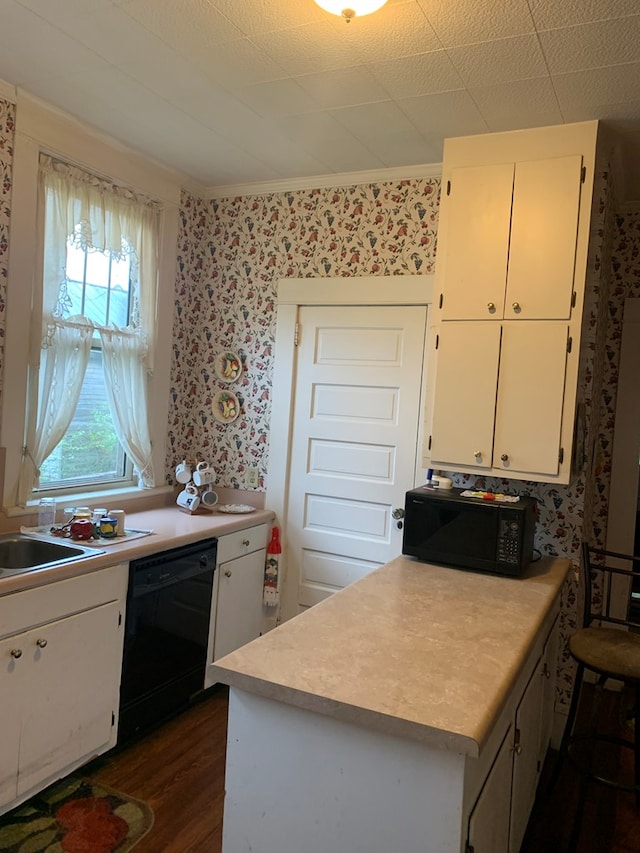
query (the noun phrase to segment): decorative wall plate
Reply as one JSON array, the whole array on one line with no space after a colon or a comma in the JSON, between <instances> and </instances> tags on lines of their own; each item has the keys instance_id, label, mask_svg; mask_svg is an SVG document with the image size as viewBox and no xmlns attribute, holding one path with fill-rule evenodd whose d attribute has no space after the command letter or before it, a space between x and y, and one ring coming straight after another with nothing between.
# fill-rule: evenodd
<instances>
[{"instance_id":1,"label":"decorative wall plate","mask_svg":"<svg viewBox=\"0 0 640 853\"><path fill-rule=\"evenodd\" d=\"M216 420L222 423L230 423L236 420L240 413L240 405L238 399L234 393L226 390L222 390L215 395L213 402L213 414Z\"/></svg>"},{"instance_id":2,"label":"decorative wall plate","mask_svg":"<svg viewBox=\"0 0 640 853\"><path fill-rule=\"evenodd\" d=\"M217 355L214 362L214 372L217 378L223 382L232 382L237 380L242 372L242 363L239 355L229 350L225 350Z\"/></svg>"}]
</instances>

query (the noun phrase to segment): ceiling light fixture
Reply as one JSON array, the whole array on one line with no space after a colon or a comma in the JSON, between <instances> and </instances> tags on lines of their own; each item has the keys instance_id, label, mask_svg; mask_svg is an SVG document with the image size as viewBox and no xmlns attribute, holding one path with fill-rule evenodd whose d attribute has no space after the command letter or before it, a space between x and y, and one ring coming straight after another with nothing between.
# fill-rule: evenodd
<instances>
[{"instance_id":1,"label":"ceiling light fixture","mask_svg":"<svg viewBox=\"0 0 640 853\"><path fill-rule=\"evenodd\" d=\"M381 8L388 0L315 0L318 6L328 12L344 18L348 24L352 18L369 14L374 12ZM349 7L345 8L346 1L350 4Z\"/></svg>"}]
</instances>

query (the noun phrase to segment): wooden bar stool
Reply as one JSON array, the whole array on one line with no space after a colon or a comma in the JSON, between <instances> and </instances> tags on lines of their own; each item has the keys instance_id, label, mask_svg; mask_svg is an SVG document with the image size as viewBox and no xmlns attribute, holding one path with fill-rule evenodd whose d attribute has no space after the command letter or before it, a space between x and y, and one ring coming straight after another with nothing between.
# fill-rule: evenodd
<instances>
[{"instance_id":1,"label":"wooden bar stool","mask_svg":"<svg viewBox=\"0 0 640 853\"><path fill-rule=\"evenodd\" d=\"M619 790L635 792L636 806L640 806L640 662L640 597L632 597L634 579L640 579L640 556L630 556L591 547L582 543L584 593L583 626L569 638L569 650L577 665L576 677L569 712L557 762L550 784L551 789L557 780L562 763L566 759L577 769L581 776L576 810L568 846L568 851L574 851L578 842L588 788L592 781ZM610 678L616 680L634 695L634 741L615 735L599 732L599 716L603 689ZM615 748L634 749L634 782L629 784L600 775L594 769L595 748L599 744L608 744ZM593 672L596 676L586 732L578 734L573 730L581 697L585 669ZM584 747L579 756L576 747L580 744Z\"/></svg>"}]
</instances>

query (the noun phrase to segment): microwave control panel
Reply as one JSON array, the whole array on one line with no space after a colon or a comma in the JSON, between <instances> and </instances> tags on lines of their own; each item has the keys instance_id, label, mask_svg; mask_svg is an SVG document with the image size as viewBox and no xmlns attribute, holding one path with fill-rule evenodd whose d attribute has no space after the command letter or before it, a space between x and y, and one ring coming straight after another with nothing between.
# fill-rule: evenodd
<instances>
[{"instance_id":1,"label":"microwave control panel","mask_svg":"<svg viewBox=\"0 0 640 853\"><path fill-rule=\"evenodd\" d=\"M509 564L517 564L520 559L521 527L521 523L518 514L506 513L500 517L497 547L497 558L499 562Z\"/></svg>"}]
</instances>

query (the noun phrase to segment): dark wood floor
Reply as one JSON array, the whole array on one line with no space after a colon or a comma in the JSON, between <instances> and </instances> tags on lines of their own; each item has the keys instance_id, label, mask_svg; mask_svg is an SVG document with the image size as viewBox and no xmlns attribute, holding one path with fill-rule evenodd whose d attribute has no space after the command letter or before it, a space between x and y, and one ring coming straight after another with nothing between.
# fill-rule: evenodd
<instances>
[{"instance_id":1,"label":"dark wood floor","mask_svg":"<svg viewBox=\"0 0 640 853\"><path fill-rule=\"evenodd\" d=\"M227 700L225 687L216 687L205 699L150 734L124 749L97 760L83 770L84 775L148 802L155 812L154 827L135 849L135 853L220 853L223 809ZM589 799L578 853L640 853L640 814L631 795L610 793L599 787L594 787ZM568 766L562 773L552 796L548 801L538 804L521 853L561 853L573 810L577 776ZM542 788L549 772L548 761L542 779ZM350 853L350 851L327 851L327 853ZM281 853L305 853L285 850Z\"/></svg>"}]
</instances>

